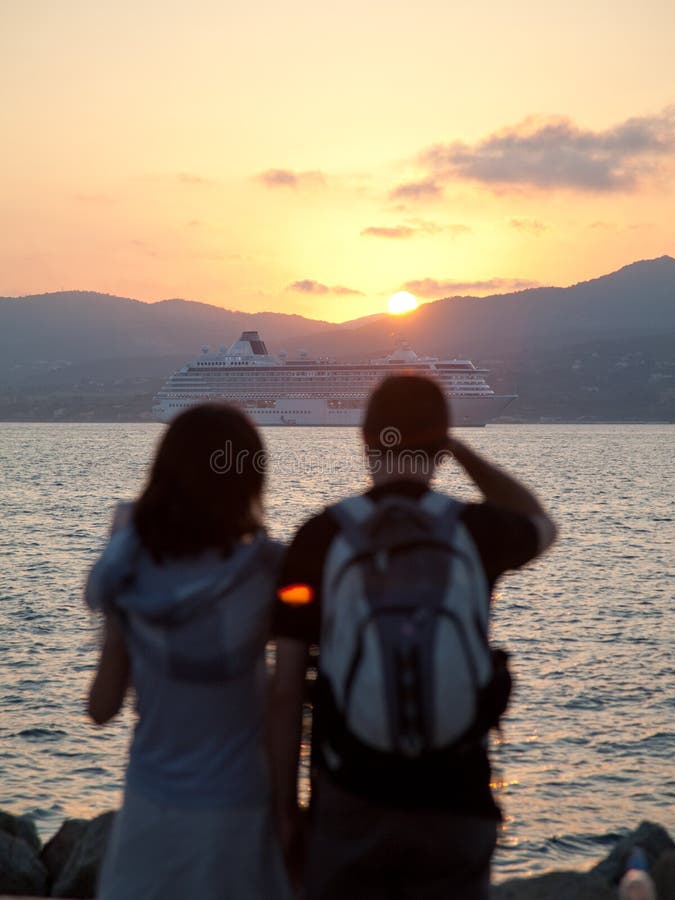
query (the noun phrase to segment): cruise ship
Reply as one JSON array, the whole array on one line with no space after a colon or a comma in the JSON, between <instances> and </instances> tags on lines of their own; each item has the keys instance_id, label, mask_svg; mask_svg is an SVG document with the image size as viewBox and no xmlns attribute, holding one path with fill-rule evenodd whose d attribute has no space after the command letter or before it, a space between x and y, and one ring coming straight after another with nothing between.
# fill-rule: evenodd
<instances>
[{"instance_id":1,"label":"cruise ship","mask_svg":"<svg viewBox=\"0 0 675 900\"><path fill-rule=\"evenodd\" d=\"M433 377L439 382L449 401L453 423L459 426L482 426L502 412L516 396L495 394L486 381L487 370L477 368L468 360L418 356L407 343L402 343L388 356L360 363L340 363L327 359L311 359L302 351L297 360L292 360L283 352L277 357L271 355L257 331L244 331L236 342L215 352L205 346L199 358L187 364L168 379L154 400L153 415L157 420L167 422L192 405L205 402L226 402L240 407L259 425L355 426L361 424L368 397L376 385L386 376L405 372Z\"/></svg>"}]
</instances>

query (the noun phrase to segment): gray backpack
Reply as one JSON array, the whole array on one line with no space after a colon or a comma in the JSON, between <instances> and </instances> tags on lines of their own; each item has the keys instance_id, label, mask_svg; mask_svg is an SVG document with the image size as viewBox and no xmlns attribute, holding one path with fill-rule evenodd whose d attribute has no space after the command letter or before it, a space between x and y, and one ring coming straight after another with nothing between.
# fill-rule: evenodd
<instances>
[{"instance_id":1,"label":"gray backpack","mask_svg":"<svg viewBox=\"0 0 675 900\"><path fill-rule=\"evenodd\" d=\"M347 740L322 748L329 767L340 768L340 747L353 759L358 748L412 760L459 745L481 720L481 702L493 677L493 658L488 642L489 589L476 546L460 518L464 505L431 490L418 501L392 494L376 502L365 496L352 497L330 508L340 530L329 552L324 573L319 676Z\"/></svg>"}]
</instances>

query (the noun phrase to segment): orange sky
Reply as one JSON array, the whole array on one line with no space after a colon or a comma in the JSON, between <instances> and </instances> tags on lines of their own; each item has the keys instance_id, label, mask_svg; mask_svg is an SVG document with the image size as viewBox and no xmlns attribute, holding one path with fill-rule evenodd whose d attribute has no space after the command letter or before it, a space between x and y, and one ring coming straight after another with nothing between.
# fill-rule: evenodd
<instances>
[{"instance_id":1,"label":"orange sky","mask_svg":"<svg viewBox=\"0 0 675 900\"><path fill-rule=\"evenodd\" d=\"M345 0L333 5L300 0L230 3L219 0L121 0L108 4L79 0L4 0L0 5L2 164L0 168L0 296L69 289L99 290L151 301L178 296L250 311L268 309L339 321L383 310L389 293L406 288L425 300L455 293L492 293L537 283L564 285L611 271L633 260L675 253L675 4L670 0L570 0L564 3L424 0Z\"/></svg>"}]
</instances>

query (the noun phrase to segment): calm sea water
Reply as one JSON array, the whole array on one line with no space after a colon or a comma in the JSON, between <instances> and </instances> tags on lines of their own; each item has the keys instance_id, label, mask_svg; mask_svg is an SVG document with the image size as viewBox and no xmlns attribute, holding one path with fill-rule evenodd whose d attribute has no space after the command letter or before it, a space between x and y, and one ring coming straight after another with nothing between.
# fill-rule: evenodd
<instances>
[{"instance_id":1,"label":"calm sea water","mask_svg":"<svg viewBox=\"0 0 675 900\"><path fill-rule=\"evenodd\" d=\"M586 867L602 856L616 836L646 818L661 822L675 834L675 719L673 461L674 426L495 426L461 433L472 444L534 485L561 525L561 540L545 558L501 581L495 606L494 640L513 651L518 689L500 739L494 742L495 783L506 814L495 878L565 867ZM83 698L97 658L98 625L85 610L80 597L84 575L104 543L113 504L137 494L162 426L105 424L0 424L0 807L34 816L43 835L49 836L66 816L92 816L118 804L132 712L101 730L90 725L83 714ZM356 429L267 429L274 463L266 507L272 533L286 539L311 512L366 483ZM470 500L476 493L451 463L442 469L436 484Z\"/></svg>"}]
</instances>

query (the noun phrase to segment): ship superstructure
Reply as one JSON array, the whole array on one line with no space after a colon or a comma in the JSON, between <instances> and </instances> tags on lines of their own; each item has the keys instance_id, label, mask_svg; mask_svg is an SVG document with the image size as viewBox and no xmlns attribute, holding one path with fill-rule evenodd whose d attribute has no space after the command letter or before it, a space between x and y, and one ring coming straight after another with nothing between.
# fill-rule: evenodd
<instances>
[{"instance_id":1,"label":"ship superstructure","mask_svg":"<svg viewBox=\"0 0 675 900\"><path fill-rule=\"evenodd\" d=\"M241 407L259 425L360 425L368 398L375 386L387 375L405 373L421 374L437 379L448 399L454 423L458 425L482 425L496 416L514 399L514 395L496 395L486 381L487 370L476 368L470 360L418 356L405 342L389 355L368 361L339 363L328 359L310 359L305 352L292 360L285 354L271 355L257 331L245 331L235 343L216 352L205 346L199 358L189 363L169 378L156 397L153 412L158 421L168 421L187 408L201 402L226 402Z\"/></svg>"}]
</instances>

